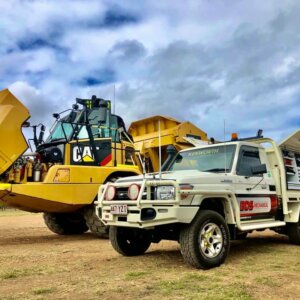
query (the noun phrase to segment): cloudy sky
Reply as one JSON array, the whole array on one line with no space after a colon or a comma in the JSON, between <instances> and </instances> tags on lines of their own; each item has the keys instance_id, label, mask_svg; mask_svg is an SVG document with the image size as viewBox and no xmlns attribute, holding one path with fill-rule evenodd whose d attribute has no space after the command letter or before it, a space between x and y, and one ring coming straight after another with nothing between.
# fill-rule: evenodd
<instances>
[{"instance_id":1,"label":"cloudy sky","mask_svg":"<svg viewBox=\"0 0 300 300\"><path fill-rule=\"evenodd\" d=\"M43 122L49 125L52 112L61 111L69 107L76 97L87 98L94 94L104 99L113 99L113 86L116 85L116 113L122 115L127 125L134 120L156 114L171 116L183 121L189 120L215 138L223 139L223 124L226 120L226 132L236 131L245 136L252 135L260 128L264 129L264 134L279 140L300 127L300 4L299 0L271 1L188 0L136 1L86 1L0 0L0 89L8 88L25 103L31 112L33 122Z\"/></svg>"}]
</instances>

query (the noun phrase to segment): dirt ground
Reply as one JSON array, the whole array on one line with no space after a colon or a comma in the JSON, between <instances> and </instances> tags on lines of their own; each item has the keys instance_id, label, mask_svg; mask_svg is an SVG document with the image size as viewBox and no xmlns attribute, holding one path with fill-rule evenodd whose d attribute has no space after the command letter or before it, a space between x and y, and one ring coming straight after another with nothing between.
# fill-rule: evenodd
<instances>
[{"instance_id":1,"label":"dirt ground","mask_svg":"<svg viewBox=\"0 0 300 300\"><path fill-rule=\"evenodd\" d=\"M180 253L179 245L175 242L163 242L152 245L145 255L137 257L122 257L113 250L108 240L95 239L90 233L78 236L59 236L49 231L45 226L41 214L16 214L8 216L4 213L0 213L0 299L154 299L299 299L300 291L300 247L289 244L287 238L271 231L251 234L246 240L233 242L229 256L225 264L218 268L206 271L193 269L184 263Z\"/></svg>"}]
</instances>

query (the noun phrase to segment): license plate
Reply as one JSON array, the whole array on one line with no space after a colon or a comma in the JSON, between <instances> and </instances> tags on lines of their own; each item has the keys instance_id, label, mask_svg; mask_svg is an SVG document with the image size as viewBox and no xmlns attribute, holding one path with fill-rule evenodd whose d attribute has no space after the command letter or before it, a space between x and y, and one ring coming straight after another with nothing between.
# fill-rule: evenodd
<instances>
[{"instance_id":1,"label":"license plate","mask_svg":"<svg viewBox=\"0 0 300 300\"><path fill-rule=\"evenodd\" d=\"M125 204L117 204L119 205L115 204L117 205L112 205L110 206L111 210L111 214L116 215L127 215L128 213L127 209L127 205Z\"/></svg>"}]
</instances>

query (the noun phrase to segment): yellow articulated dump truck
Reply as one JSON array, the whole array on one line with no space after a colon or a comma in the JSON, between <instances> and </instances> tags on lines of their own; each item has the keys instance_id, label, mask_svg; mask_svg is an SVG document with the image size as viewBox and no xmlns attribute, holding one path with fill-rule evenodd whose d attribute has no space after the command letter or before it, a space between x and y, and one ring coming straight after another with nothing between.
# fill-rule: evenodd
<instances>
[{"instance_id":1,"label":"yellow articulated dump truck","mask_svg":"<svg viewBox=\"0 0 300 300\"><path fill-rule=\"evenodd\" d=\"M111 102L94 96L90 99L77 99L72 108L60 113L53 114L55 121L47 138L44 140L45 127L43 125L33 126L29 125L30 111L7 89L0 92L0 203L12 207L31 212L43 212L45 222L49 229L58 234L80 234L89 230L100 237L106 235L107 230L95 215L93 204L97 196L99 185L122 177L140 174L146 171L158 171L161 165L166 159L165 149L169 146L177 150L193 146L192 138L207 141L207 134L189 122L180 122L168 117L157 116L133 122L127 132L122 117L111 113ZM34 137L27 142L22 132L22 127L32 127ZM34 144L35 151L27 152L31 146L30 141ZM161 148L162 155L158 154Z\"/></svg>"}]
</instances>

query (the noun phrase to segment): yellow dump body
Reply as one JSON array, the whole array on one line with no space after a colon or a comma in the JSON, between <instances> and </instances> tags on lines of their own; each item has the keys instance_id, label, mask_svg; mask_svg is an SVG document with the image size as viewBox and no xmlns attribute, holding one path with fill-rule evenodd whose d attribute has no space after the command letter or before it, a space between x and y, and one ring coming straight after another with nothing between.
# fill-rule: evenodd
<instances>
[{"instance_id":1,"label":"yellow dump body","mask_svg":"<svg viewBox=\"0 0 300 300\"><path fill-rule=\"evenodd\" d=\"M177 151L193 146L184 138L188 135L196 136L204 141L208 140L206 133L191 123L189 122L181 122L173 118L164 116L157 115L152 117L147 118L136 121L130 124L128 131L133 137L135 148L141 152L145 157L150 159L152 166L152 171L159 171L159 126L160 128L160 140L162 151L162 162L167 158L166 149L168 145L174 145Z\"/></svg>"},{"instance_id":2,"label":"yellow dump body","mask_svg":"<svg viewBox=\"0 0 300 300\"><path fill-rule=\"evenodd\" d=\"M15 161L21 154L25 152L28 147L26 140L23 135L21 129L22 125L30 116L29 112L25 106L7 89L0 91L0 174L6 171Z\"/></svg>"}]
</instances>

